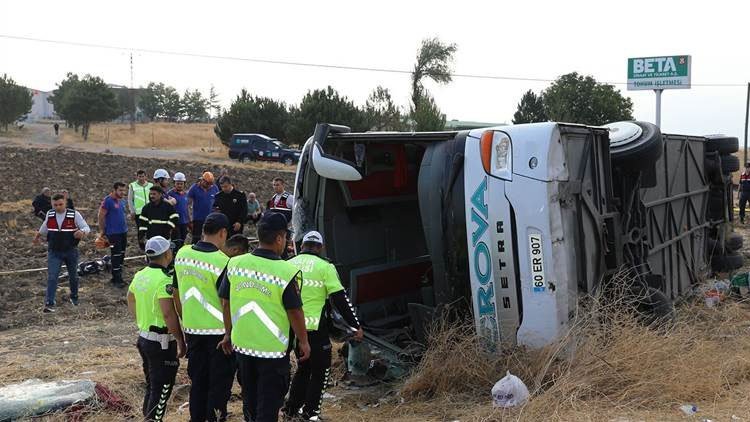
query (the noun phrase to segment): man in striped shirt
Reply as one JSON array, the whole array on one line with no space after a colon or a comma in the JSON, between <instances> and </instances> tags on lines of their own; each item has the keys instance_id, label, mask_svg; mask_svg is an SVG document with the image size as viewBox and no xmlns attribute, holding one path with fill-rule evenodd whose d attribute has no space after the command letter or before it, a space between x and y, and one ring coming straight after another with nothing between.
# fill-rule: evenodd
<instances>
[{"instance_id":1,"label":"man in striped shirt","mask_svg":"<svg viewBox=\"0 0 750 422\"><path fill-rule=\"evenodd\" d=\"M174 206L170 204L163 199L164 193L160 186L155 185L150 188L149 195L149 203L142 208L139 218L138 238L141 249L143 249L147 240L155 236L161 236L167 239L172 239L179 220L179 215Z\"/></svg>"}]
</instances>

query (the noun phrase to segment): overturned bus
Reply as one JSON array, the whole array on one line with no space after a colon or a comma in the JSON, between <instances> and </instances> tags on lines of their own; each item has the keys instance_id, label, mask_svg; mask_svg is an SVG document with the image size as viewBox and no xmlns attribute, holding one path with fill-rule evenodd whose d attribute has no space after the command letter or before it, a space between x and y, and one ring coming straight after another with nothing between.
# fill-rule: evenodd
<instances>
[{"instance_id":1,"label":"overturned bus","mask_svg":"<svg viewBox=\"0 0 750 422\"><path fill-rule=\"evenodd\" d=\"M621 122L601 127L549 122L450 132L351 133L348 127L318 123L313 136L305 143L296 173L293 227L297 243L308 230L319 230L326 239L327 256L335 264L366 331L377 340L405 351L409 343L423 342L429 321L447 307L465 307L473 316L478 332L493 344L540 347L555 341L566 329L579 297L593 291L601 281L624 267L632 269L658 310L667 308L711 270L730 270L742 264L737 236L730 233L731 172L738 170L736 138L720 136L708 137L661 134L657 126L642 122Z\"/></svg>"}]
</instances>

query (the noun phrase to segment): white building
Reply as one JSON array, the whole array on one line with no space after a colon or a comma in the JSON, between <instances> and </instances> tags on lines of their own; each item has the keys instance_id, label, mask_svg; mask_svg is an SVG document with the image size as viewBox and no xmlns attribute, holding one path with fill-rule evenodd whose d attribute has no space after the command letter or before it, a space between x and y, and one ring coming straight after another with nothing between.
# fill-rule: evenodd
<instances>
[{"instance_id":1,"label":"white building","mask_svg":"<svg viewBox=\"0 0 750 422\"><path fill-rule=\"evenodd\" d=\"M48 97L52 96L52 92L47 92L31 89L32 97L32 109L28 116L29 121L30 120L51 119L55 117L53 104L48 101Z\"/></svg>"}]
</instances>

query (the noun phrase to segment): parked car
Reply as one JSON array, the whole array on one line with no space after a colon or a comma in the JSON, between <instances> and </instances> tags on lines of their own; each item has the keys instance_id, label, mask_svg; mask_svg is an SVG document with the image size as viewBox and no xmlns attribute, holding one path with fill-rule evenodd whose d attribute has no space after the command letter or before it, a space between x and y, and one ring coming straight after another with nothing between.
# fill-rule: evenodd
<instances>
[{"instance_id":1,"label":"parked car","mask_svg":"<svg viewBox=\"0 0 750 422\"><path fill-rule=\"evenodd\" d=\"M265 161L280 162L289 165L293 165L297 163L301 152L291 148L274 138L261 134L243 133L245 134L234 134L230 140L228 156L232 159L237 159L242 162L257 161Z\"/></svg>"}]
</instances>

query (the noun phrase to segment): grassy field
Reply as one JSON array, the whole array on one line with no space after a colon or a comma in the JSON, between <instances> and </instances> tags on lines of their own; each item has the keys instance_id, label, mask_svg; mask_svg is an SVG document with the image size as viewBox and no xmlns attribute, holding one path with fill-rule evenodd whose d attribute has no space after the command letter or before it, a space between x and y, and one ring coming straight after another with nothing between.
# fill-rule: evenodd
<instances>
[{"instance_id":1,"label":"grassy field","mask_svg":"<svg viewBox=\"0 0 750 422\"><path fill-rule=\"evenodd\" d=\"M198 151L226 158L227 150L213 131L214 125L207 123L195 123L191 124L159 122L155 123L135 124L135 131L131 131L130 124L105 123L93 125L90 129L88 143L103 144L122 147L150 149L168 149ZM73 130L67 128L62 130L61 137L61 143L76 143L83 142L81 135Z\"/></svg>"}]
</instances>

